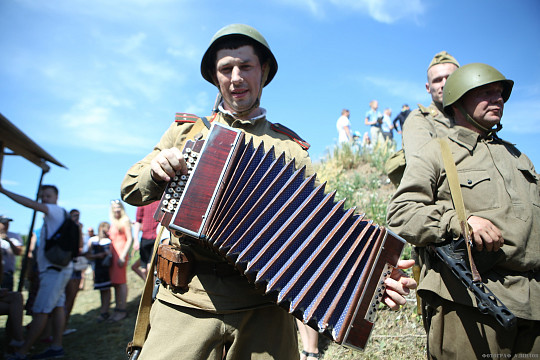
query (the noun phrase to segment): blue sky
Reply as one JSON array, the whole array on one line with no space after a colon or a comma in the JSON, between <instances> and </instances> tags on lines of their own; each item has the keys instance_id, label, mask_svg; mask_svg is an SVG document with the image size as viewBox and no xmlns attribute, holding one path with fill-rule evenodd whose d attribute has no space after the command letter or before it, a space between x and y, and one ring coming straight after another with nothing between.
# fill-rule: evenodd
<instances>
[{"instance_id":1,"label":"blue sky","mask_svg":"<svg viewBox=\"0 0 540 360\"><path fill-rule=\"evenodd\" d=\"M43 181L60 187L60 204L67 209L79 208L83 225L96 227L100 221L107 220L110 200L119 198L119 187L126 170L150 151L179 111L208 115L216 95L216 89L201 78L200 60L213 34L223 26L232 23L247 23L261 31L268 41L279 63L278 75L263 92L262 104L268 111L268 120L281 123L293 129L312 145L310 152L314 160L320 159L337 139L335 124L342 108L350 109L353 130L366 131L363 119L370 100L378 99L381 109L392 107L394 117L403 103L428 105L431 100L424 87L427 66L435 53L446 49L462 63L487 62L515 81L513 93L505 108L501 137L516 144L540 169L540 152L537 145L540 135L540 2L533 0L510 1L506 0L293 0L240 1L104 0L2 0L0 4L0 112L20 129L66 166L67 170L53 165ZM3 187L34 199L41 170L24 160L7 156L0 177ZM15 218L10 230L27 234L32 213L1 195L0 213ZM128 213L133 219L136 209L128 206Z\"/></svg>"}]
</instances>

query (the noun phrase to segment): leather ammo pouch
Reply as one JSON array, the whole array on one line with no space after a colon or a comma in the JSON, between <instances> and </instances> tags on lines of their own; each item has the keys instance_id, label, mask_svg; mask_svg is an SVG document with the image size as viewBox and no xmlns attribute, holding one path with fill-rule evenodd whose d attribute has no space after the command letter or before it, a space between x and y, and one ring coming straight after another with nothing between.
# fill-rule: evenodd
<instances>
[{"instance_id":1,"label":"leather ammo pouch","mask_svg":"<svg viewBox=\"0 0 540 360\"><path fill-rule=\"evenodd\" d=\"M157 269L157 277L164 283L175 288L187 289L192 273L193 263L193 259L192 255L179 249L175 249L170 245L160 245L157 252L157 261L156 265Z\"/></svg>"}]
</instances>

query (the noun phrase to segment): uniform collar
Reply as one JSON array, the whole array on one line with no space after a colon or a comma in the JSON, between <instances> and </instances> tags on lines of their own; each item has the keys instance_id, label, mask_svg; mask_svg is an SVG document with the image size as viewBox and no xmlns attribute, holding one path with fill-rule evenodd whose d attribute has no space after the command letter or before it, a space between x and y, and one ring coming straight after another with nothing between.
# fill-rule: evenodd
<instances>
[{"instance_id":1,"label":"uniform collar","mask_svg":"<svg viewBox=\"0 0 540 360\"><path fill-rule=\"evenodd\" d=\"M481 139L481 135L474 131L461 126L455 126L450 133L448 137L453 141L471 151L475 149L476 145Z\"/></svg>"},{"instance_id":2,"label":"uniform collar","mask_svg":"<svg viewBox=\"0 0 540 360\"><path fill-rule=\"evenodd\" d=\"M223 116L227 123L232 127L237 127L249 125L254 125L258 121L262 119L266 118L266 110L260 106L259 109L261 110L261 114L257 116L250 119L239 119L235 118L231 112L223 108L223 102L221 102L218 107L219 111Z\"/></svg>"},{"instance_id":3,"label":"uniform collar","mask_svg":"<svg viewBox=\"0 0 540 360\"><path fill-rule=\"evenodd\" d=\"M477 143L481 142L492 143L503 143L513 145L510 143L505 141L498 137L496 133L492 133L487 137L472 130L461 126L455 126L452 131L449 135L448 138L472 152L475 148Z\"/></svg>"}]
</instances>

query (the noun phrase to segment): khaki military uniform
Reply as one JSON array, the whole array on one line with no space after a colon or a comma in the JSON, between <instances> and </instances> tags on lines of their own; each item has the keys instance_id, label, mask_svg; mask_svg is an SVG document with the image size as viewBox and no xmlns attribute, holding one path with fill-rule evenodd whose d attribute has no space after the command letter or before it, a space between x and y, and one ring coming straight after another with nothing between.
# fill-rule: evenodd
<instances>
[{"instance_id":1,"label":"khaki military uniform","mask_svg":"<svg viewBox=\"0 0 540 360\"><path fill-rule=\"evenodd\" d=\"M501 230L505 242L499 253L484 252L477 254L477 263L484 282L495 295L521 320L531 321L537 330L540 319L540 302L536 301L540 295L540 179L529 159L512 145L498 138L484 140L477 133L463 127L455 127L449 132L448 139L457 168L467 216L475 215L489 220ZM388 208L388 223L390 228L411 243L419 247L449 239L457 239L460 234L460 226L454 209L438 140L432 140L409 157L403 179ZM476 303L472 294L465 289L446 267L434 260L423 264L422 276L418 291L428 303L446 301L469 308ZM435 350L439 346L456 349L465 353L469 342L474 344L474 336L468 333L452 341L437 338L437 344L429 343L430 350ZM464 321L480 322L479 311L476 317L456 317L455 321ZM458 326L446 318L438 323L445 328ZM537 334L534 351L540 352L540 341ZM521 334L504 333L517 339ZM479 332L478 338L488 336L486 332ZM499 325L496 332L505 332ZM447 315L443 308L439 316ZM505 349L490 349L501 351Z\"/></svg>"},{"instance_id":2,"label":"khaki military uniform","mask_svg":"<svg viewBox=\"0 0 540 360\"><path fill-rule=\"evenodd\" d=\"M218 352L224 342L232 345L228 352L228 358L294 359L298 356L296 334L292 317L265 298L261 289L254 289L245 279L234 273L217 270L213 273L206 271L200 273L196 271L191 280L187 291L177 291L167 286L161 286L151 312L151 330L142 352L142 358L157 359L181 358L186 359L213 358L220 359L223 354ZM129 169L122 184L122 199L133 205L139 206L160 199L166 184L155 182L150 175L150 162L161 150L173 147L182 148L193 124L174 122L149 155ZM274 147L276 154L284 153L287 161L294 159L297 168L306 166L306 176L314 173L307 151L289 136L272 128L272 124L263 116L248 121L238 120L219 112L216 116L207 119L245 131L246 141L253 137L255 147L264 141L265 152ZM173 245L188 251L194 255L196 268L209 269L214 264L216 269L227 269L223 259L209 251L173 237L171 241ZM208 129L204 128L201 135L206 136ZM171 341L164 341L163 336L170 337ZM245 354L259 354L249 357Z\"/></svg>"},{"instance_id":3,"label":"khaki military uniform","mask_svg":"<svg viewBox=\"0 0 540 360\"><path fill-rule=\"evenodd\" d=\"M409 156L414 154L423 146L432 139L446 136L450 128L453 127L453 120L447 117L442 110L442 106L432 102L427 108L419 104L419 108L412 111L407 118L403 125L402 144L407 162L409 161Z\"/></svg>"}]
</instances>

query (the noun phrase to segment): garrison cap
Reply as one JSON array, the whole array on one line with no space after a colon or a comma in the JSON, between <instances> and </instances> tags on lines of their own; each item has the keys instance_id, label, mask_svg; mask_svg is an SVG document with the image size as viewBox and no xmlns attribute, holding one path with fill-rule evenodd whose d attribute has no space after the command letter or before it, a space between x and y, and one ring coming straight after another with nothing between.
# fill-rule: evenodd
<instances>
[{"instance_id":1,"label":"garrison cap","mask_svg":"<svg viewBox=\"0 0 540 360\"><path fill-rule=\"evenodd\" d=\"M428 69L435 65L446 63L450 63L455 65L459 68L460 66L457 60L451 55L447 52L445 51L441 51L434 56L429 66L428 65Z\"/></svg>"}]
</instances>

